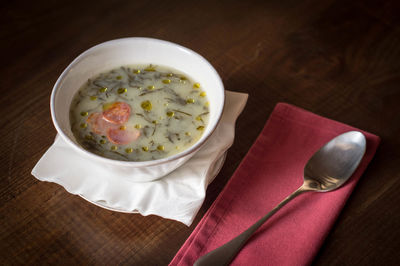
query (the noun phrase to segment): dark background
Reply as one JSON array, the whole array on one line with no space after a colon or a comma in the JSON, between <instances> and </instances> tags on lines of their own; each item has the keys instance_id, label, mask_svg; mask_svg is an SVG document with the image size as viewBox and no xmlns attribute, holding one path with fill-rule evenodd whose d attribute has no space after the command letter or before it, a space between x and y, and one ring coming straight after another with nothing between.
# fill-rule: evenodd
<instances>
[{"instance_id":1,"label":"dark background","mask_svg":"<svg viewBox=\"0 0 400 266\"><path fill-rule=\"evenodd\" d=\"M0 264L99 264L164 265L168 264L227 182L262 129L276 103L287 102L327 117L379 135L382 141L375 157L364 174L315 260L315 265L397 265L400 261L400 178L400 6L399 1L324 0L306 1L163 1L3 1L0 5L1 50L0 79ZM50 118L49 99L52 88L59 75L74 58L87 49L99 43L116 38L135 36L151 37L172 41L197 51L211 62L222 78L226 89L250 94L247 106L238 120L235 142L229 152L224 167L208 189L205 202L190 229L178 222L151 216L115 213L92 205L79 197L69 194L59 185L38 181L30 173L37 161L52 143L56 133Z\"/></svg>"}]
</instances>

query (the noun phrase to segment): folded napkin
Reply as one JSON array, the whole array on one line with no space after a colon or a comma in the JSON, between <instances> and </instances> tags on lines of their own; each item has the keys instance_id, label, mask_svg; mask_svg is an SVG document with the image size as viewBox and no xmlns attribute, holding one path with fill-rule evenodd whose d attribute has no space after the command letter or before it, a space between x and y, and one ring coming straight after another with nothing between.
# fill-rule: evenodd
<instances>
[{"instance_id":1,"label":"folded napkin","mask_svg":"<svg viewBox=\"0 0 400 266\"><path fill-rule=\"evenodd\" d=\"M279 103L275 108L262 132L226 186L169 265L192 265L201 256L227 242L245 230L274 207L303 183L303 169L309 158L324 144L339 134L356 129L338 122L327 119L290 105ZM362 131L365 135L367 140L367 147L365 155L357 170L346 184L337 190L328 193L308 192L297 197L280 210L254 234L233 261L231 265L299 265L310 264L355 186L361 175L374 155L380 141L378 136Z\"/></svg>"},{"instance_id":2,"label":"folded napkin","mask_svg":"<svg viewBox=\"0 0 400 266\"><path fill-rule=\"evenodd\" d=\"M179 221L189 226L203 203L207 186L218 173L224 161L226 151L232 145L234 138L235 121L245 106L248 95L246 94L226 91L226 96L224 110L219 124L211 136L200 150L189 160L183 165L163 178L151 182L137 183L128 180L104 168L96 169L96 164L79 154L58 136L54 143L46 152L31 172L38 180L53 182L61 185L70 193L79 195L97 205L113 210L127 212L137 212L143 215L148 215L152 214ZM86 171L89 167L92 171Z\"/></svg>"}]
</instances>

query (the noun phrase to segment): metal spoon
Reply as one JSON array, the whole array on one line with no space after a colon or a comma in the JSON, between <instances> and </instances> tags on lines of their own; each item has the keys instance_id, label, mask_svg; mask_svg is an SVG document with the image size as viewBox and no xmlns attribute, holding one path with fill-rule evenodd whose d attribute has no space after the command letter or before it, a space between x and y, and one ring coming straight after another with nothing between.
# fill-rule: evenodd
<instances>
[{"instance_id":1,"label":"metal spoon","mask_svg":"<svg viewBox=\"0 0 400 266\"><path fill-rule=\"evenodd\" d=\"M365 152L366 146L366 139L362 133L355 131L350 131L336 137L327 143L314 154L309 160L304 169L304 182L302 186L285 199L272 210L245 231L230 241L218 248L199 258L193 265L198 266L206 265L208 266L219 265L227 265L235 256L240 250L255 231L283 206L302 193L312 191L321 192L325 192L333 190L343 185L352 175L358 166Z\"/></svg>"}]
</instances>

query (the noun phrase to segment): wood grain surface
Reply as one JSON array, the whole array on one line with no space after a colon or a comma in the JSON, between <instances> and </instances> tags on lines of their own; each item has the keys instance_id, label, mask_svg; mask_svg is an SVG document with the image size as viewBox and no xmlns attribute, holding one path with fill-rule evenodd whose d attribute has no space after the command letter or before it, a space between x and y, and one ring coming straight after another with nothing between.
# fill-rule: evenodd
<instances>
[{"instance_id":1,"label":"wood grain surface","mask_svg":"<svg viewBox=\"0 0 400 266\"><path fill-rule=\"evenodd\" d=\"M223 188L260 132L277 102L288 102L316 113L379 135L382 141L376 155L357 186L315 260L315 265L398 265L400 261L400 71L400 1L323 0L307 1L274 0L260 1L52 1L1 1L0 26L1 30L0 99L0 265L18 264L163 265L168 264ZM77 196L70 194L57 184L37 181L30 173L35 164L52 143L56 134L49 112L49 99L53 85L65 67L78 55L92 46L111 39L132 36L154 37L178 43L196 51L208 59L221 75L226 89L249 93L248 104L238 121L235 143L229 151L225 165L208 189L206 199L191 227L155 216L116 213L96 207Z\"/></svg>"}]
</instances>

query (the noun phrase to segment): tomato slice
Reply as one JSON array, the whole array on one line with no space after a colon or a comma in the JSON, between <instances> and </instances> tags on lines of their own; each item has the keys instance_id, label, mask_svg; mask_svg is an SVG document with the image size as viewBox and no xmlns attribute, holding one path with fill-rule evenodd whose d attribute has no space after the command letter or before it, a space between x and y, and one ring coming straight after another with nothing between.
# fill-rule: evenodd
<instances>
[{"instance_id":1,"label":"tomato slice","mask_svg":"<svg viewBox=\"0 0 400 266\"><path fill-rule=\"evenodd\" d=\"M107 131L107 137L109 141L115 144L119 145L123 145L128 144L134 141L139 138L140 134L140 131L134 128L124 128L126 129L120 127L116 128L114 127L110 127Z\"/></svg>"},{"instance_id":2,"label":"tomato slice","mask_svg":"<svg viewBox=\"0 0 400 266\"><path fill-rule=\"evenodd\" d=\"M107 121L114 124L120 125L128 121L128 120L130 116L131 109L129 104L122 102L114 102L107 110L103 111L103 118Z\"/></svg>"}]
</instances>

